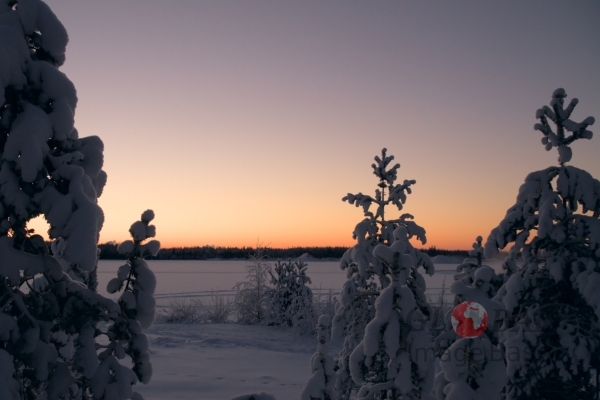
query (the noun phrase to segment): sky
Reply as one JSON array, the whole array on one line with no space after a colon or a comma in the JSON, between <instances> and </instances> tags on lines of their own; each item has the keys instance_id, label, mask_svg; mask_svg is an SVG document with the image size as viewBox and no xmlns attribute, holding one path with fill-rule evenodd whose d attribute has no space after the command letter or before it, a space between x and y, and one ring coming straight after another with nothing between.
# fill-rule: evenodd
<instances>
[{"instance_id":1,"label":"sky","mask_svg":"<svg viewBox=\"0 0 600 400\"><path fill-rule=\"evenodd\" d=\"M553 90L562 87L580 102L571 118L578 122L589 116L600 117L600 2L442 1L265 1L47 0L70 34L66 63L60 68L76 86L79 100L74 121L81 136L98 135L103 141L107 184L99 202L106 216L100 242L127 240L129 227L148 207L156 212L157 239L165 246L253 246L259 243L273 247L314 246L351 246L354 226L363 219L362 210L340 200L348 193L373 194L378 182L369 165L385 146L401 165L397 178L417 180L404 208L427 232L427 247L468 249L478 234L486 238L513 203L527 173L557 164L557 151L545 152L539 132L533 130L536 110L549 103ZM600 138L574 143L572 164L600 178ZM32 223L38 233L47 229L44 220Z\"/></svg>"}]
</instances>

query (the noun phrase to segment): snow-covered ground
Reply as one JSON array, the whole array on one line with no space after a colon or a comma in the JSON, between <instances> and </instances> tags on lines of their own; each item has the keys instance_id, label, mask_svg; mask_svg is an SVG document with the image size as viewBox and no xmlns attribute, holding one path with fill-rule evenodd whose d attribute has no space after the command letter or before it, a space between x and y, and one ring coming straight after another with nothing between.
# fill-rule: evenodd
<instances>
[{"instance_id":1,"label":"snow-covered ground","mask_svg":"<svg viewBox=\"0 0 600 400\"><path fill-rule=\"evenodd\" d=\"M316 336L300 336L289 330L275 327L238 325L234 324L155 324L146 331L150 341L151 358L154 370L151 382L147 385L138 385L135 390L140 392L148 400L165 400L178 399L227 400L237 395L260 392L272 393L278 400L298 399L304 384L310 375L310 357L317 350ZM331 343L331 354L337 354L342 343Z\"/></svg>"}]
</instances>

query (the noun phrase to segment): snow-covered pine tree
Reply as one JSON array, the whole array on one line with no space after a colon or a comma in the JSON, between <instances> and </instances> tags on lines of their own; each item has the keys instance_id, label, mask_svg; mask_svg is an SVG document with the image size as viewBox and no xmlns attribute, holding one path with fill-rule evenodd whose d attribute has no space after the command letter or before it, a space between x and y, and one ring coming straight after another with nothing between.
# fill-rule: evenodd
<instances>
[{"instance_id":1,"label":"snow-covered pine tree","mask_svg":"<svg viewBox=\"0 0 600 400\"><path fill-rule=\"evenodd\" d=\"M140 399L131 386L139 380L146 383L150 376L145 340L138 319L146 326L152 319L139 313L127 314L126 329L118 340L108 340L114 345L97 355L97 336L110 333L99 330L100 321L113 329L124 325L118 322L125 311L114 301L96 294L97 243L104 216L97 202L107 179L103 167L103 142L97 137L79 138L73 122L77 99L74 85L58 68L64 63L67 40L66 30L48 6L40 0L2 0L0 4L0 399L80 399L101 398L103 394L112 399ZM28 222L42 214L50 225L49 236L54 239L54 256L50 255L43 239L27 228ZM134 362L133 371L127 364L121 365L114 357L123 358L127 353ZM150 314L151 295L145 295L147 307L141 307ZM128 288L122 296L131 297L133 292ZM149 270L138 277L153 275ZM141 300L132 288L136 302Z\"/></svg>"},{"instance_id":2,"label":"snow-covered pine tree","mask_svg":"<svg viewBox=\"0 0 600 400\"><path fill-rule=\"evenodd\" d=\"M598 368L600 355L600 182L585 171L566 164L573 156L569 145L577 139L591 139L592 133L586 128L594 123L594 117L589 117L579 124L569 119L578 101L574 98L565 109L566 92L561 88L553 92L551 104L538 110L536 116L540 122L533 127L543 134L542 142L548 150L557 147L559 154L559 165L530 173L521 187L515 203L498 226L491 231L485 246L486 255L491 255L513 242L508 256L522 258L522 265L508 280L496 297L506 309L501 338L506 351L508 381L505 392L506 399L556 398L593 399L597 390L591 382L592 370Z\"/></svg>"},{"instance_id":3,"label":"snow-covered pine tree","mask_svg":"<svg viewBox=\"0 0 600 400\"><path fill-rule=\"evenodd\" d=\"M379 180L374 197L360 193L347 195L342 200L363 208L365 219L356 225L353 236L358 242L344 254L340 264L341 269L346 271L348 279L344 286L336 307L336 313L332 325L332 335L334 339L344 336L344 344L339 356L335 397L340 400L348 400L355 385L351 380L349 359L350 355L363 338L365 328L375 315L375 302L381 289L389 286L391 279L390 267L373 255L373 249L379 244L390 244L394 241L393 232L399 227L404 227L408 238L416 237L421 243L426 244L425 230L414 222L411 214L403 214L396 218L390 218L386 213L386 207L392 206L401 211L412 186L416 181L407 179L401 184L396 184L399 163L389 168L394 156L387 156L387 151L384 147L381 155L374 158L376 163L372 164L373 173ZM427 255L417 251L408 241L404 252L412 257L411 284L417 303L425 309L429 309L424 292L425 286L424 281L417 268L422 265L428 274L433 274L434 270L433 264ZM370 211L372 206L376 207L375 212Z\"/></svg>"},{"instance_id":4,"label":"snow-covered pine tree","mask_svg":"<svg viewBox=\"0 0 600 400\"><path fill-rule=\"evenodd\" d=\"M434 375L434 357L429 335L429 318L430 308L422 305L413 289L413 260L406 252L408 241L405 227L399 226L393 233L396 240L389 246L378 244L372 253L385 264L391 275L391 284L382 289L375 303L375 317L367 324L363 339L355 348L350 357L350 369L352 378L360 387L357 394L358 400L388 399L392 400L421 399L430 399Z\"/></svg>"},{"instance_id":5,"label":"snow-covered pine tree","mask_svg":"<svg viewBox=\"0 0 600 400\"><path fill-rule=\"evenodd\" d=\"M269 272L271 279L271 286L267 292L269 307L269 314L266 322L271 325L277 325L291 327L300 333L309 333L314 332L315 319L313 303L313 295L312 290L307 286L312 282L307 275L307 265L303 260L293 261L289 260L286 262L277 261L273 268Z\"/></svg>"},{"instance_id":6,"label":"snow-covered pine tree","mask_svg":"<svg viewBox=\"0 0 600 400\"><path fill-rule=\"evenodd\" d=\"M330 333L330 318L326 315L321 315L318 320L317 327L317 337L318 345L317 352L311 357L311 371L313 375L309 378L305 385L301 394L301 400L332 400L335 381L334 362L333 357L328 354L328 345Z\"/></svg>"},{"instance_id":7,"label":"snow-covered pine tree","mask_svg":"<svg viewBox=\"0 0 600 400\"><path fill-rule=\"evenodd\" d=\"M445 331L434 340L434 350L440 361L441 370L436 374L434 394L438 400L500 400L505 381L504 354L497 346L498 340L497 334L504 311L503 305L492 300L503 280L497 276L492 268L482 263L484 250L481 236L478 236L469 254L470 258L457 267L457 273L454 277L455 282L451 285L451 292L455 294L454 307L465 301L476 302L483 306L488 314L488 329L478 338L460 338L454 330L451 320L452 308L445 316Z\"/></svg>"}]
</instances>

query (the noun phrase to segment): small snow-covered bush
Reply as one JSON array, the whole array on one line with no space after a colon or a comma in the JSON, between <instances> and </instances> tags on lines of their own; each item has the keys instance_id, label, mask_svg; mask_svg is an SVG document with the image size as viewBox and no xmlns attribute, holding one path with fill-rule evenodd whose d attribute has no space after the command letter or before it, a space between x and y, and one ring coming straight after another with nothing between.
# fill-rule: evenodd
<instances>
[{"instance_id":1,"label":"small snow-covered bush","mask_svg":"<svg viewBox=\"0 0 600 400\"><path fill-rule=\"evenodd\" d=\"M311 283L310 278L306 275L307 265L302 260L296 261L289 260L285 262L278 261L269 273L271 278L271 287L268 292L269 314L267 320L267 324L291 327L299 333L313 333L316 320L313 302L313 294L311 289L306 285Z\"/></svg>"},{"instance_id":2,"label":"small snow-covered bush","mask_svg":"<svg viewBox=\"0 0 600 400\"><path fill-rule=\"evenodd\" d=\"M505 381L505 365L501 350L492 344L487 337L478 337L474 338L461 338L454 342L445 352L440 361L441 371L436 375L434 393L438 400L500 400Z\"/></svg>"},{"instance_id":3,"label":"small snow-covered bush","mask_svg":"<svg viewBox=\"0 0 600 400\"><path fill-rule=\"evenodd\" d=\"M270 279L269 273L272 268L266 257L266 249L257 244L254 253L250 254L250 261L246 266L247 275L245 280L237 283L233 289L238 291L234 300L238 322L245 324L264 324L267 317L269 307L268 300L269 281Z\"/></svg>"}]
</instances>

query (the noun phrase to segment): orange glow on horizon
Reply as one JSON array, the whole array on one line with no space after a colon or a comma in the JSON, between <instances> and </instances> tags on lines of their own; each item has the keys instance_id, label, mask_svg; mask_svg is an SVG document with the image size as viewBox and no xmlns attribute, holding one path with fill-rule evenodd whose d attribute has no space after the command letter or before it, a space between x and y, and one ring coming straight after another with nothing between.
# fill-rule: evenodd
<instances>
[{"instance_id":1,"label":"orange glow on horizon","mask_svg":"<svg viewBox=\"0 0 600 400\"><path fill-rule=\"evenodd\" d=\"M242 238L214 238L198 239L184 235L161 234L160 224L157 224L157 235L155 239L160 241L163 248L193 247L211 246L218 247L245 247L254 248L259 244L267 247L276 248L311 247L351 247L356 243L352 236L351 229L347 232L335 232L326 236L316 237L289 236L285 237L280 236L280 240L270 240L266 236L264 240L260 237L252 239ZM424 245L414 238L410 240L414 247L420 249L427 249L431 247L449 250L470 250L476 236L480 235L485 239L490 232L480 232L474 227L470 227L457 234L447 231L443 226L438 229L431 227L426 228L428 241ZM40 234L48 240L47 231L49 226L41 217L29 222L28 227L34 229L36 234ZM126 232L122 235L109 235L105 232L101 232L100 243L105 243L111 241L120 242L130 239Z\"/></svg>"},{"instance_id":2,"label":"orange glow on horizon","mask_svg":"<svg viewBox=\"0 0 600 400\"><path fill-rule=\"evenodd\" d=\"M210 246L219 247L254 248L258 245L273 248L317 247L350 247L354 246L356 242L349 233L346 239L334 236L308 239L304 238L290 239L283 239L275 241L263 240L259 238L252 240L223 240L219 241L215 240L197 241L187 238L175 239L177 238L163 238L159 233L155 239L160 241L163 248L197 247ZM470 232L463 232L460 236L436 237L435 241L428 239L427 243L424 245L415 238L411 239L411 244L418 249L427 249L431 247L448 250L470 250L472 244L478 234ZM101 236L100 244L110 241L114 241L119 242L130 238L124 237L116 239L105 238ZM485 239L490 232L486 232L485 234L479 233Z\"/></svg>"}]
</instances>

